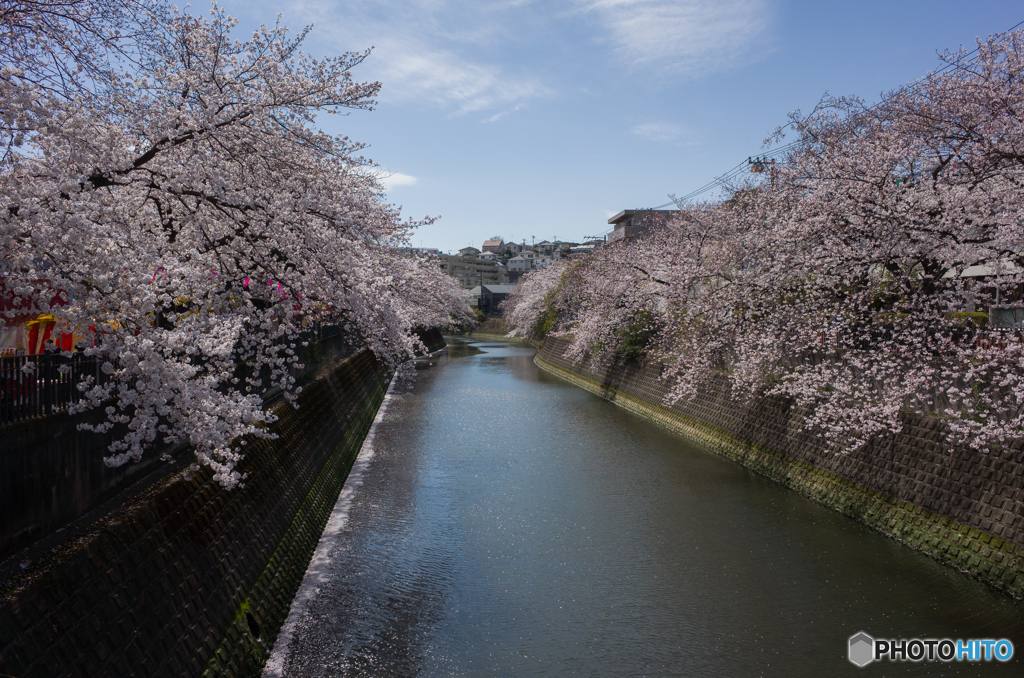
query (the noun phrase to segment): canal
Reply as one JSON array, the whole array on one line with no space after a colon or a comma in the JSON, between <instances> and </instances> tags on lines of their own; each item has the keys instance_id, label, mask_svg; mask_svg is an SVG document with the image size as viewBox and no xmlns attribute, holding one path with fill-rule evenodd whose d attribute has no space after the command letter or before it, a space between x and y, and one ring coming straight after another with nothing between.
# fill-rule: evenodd
<instances>
[{"instance_id":1,"label":"canal","mask_svg":"<svg viewBox=\"0 0 1024 678\"><path fill-rule=\"evenodd\" d=\"M420 362L412 389L395 387L342 496L264 675L315 676L737 676L1024 675L1018 660L1024 651L1024 609L976 582L863 526L538 369L528 346L453 339L446 350ZM860 630L881 638L1009 638L1017 649L1010 663L876 663L860 670L847 661L847 639Z\"/></svg>"}]
</instances>

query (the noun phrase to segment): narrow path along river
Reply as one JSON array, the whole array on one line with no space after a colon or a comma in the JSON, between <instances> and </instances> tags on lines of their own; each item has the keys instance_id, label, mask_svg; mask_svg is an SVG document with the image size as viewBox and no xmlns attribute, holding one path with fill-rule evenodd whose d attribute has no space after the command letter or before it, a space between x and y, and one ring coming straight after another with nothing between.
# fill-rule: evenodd
<instances>
[{"instance_id":1,"label":"narrow path along river","mask_svg":"<svg viewBox=\"0 0 1024 678\"><path fill-rule=\"evenodd\" d=\"M396 390L363 452L373 451L351 478L264 675L293 676L649 676L1024 675L1024 608L922 555L535 367L534 350L517 344L470 342L455 338L446 350L420 363L413 391ZM847 661L847 639L859 630L880 638L1009 638L1017 649L1010 663L874 663L860 670Z\"/></svg>"}]
</instances>

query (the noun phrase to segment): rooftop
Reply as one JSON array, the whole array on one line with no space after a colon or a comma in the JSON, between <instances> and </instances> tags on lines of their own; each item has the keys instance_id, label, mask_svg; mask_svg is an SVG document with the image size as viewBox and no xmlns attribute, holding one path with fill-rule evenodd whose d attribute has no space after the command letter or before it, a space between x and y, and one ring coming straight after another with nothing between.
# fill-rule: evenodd
<instances>
[{"instance_id":1,"label":"rooftop","mask_svg":"<svg viewBox=\"0 0 1024 678\"><path fill-rule=\"evenodd\" d=\"M487 291L493 294L510 294L512 290L517 286L513 284L488 284L483 286Z\"/></svg>"}]
</instances>

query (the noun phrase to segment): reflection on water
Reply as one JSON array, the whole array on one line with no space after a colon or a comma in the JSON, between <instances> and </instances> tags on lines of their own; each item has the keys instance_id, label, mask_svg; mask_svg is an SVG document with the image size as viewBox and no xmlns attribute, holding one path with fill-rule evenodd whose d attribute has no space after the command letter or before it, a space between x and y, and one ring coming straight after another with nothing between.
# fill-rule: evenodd
<instances>
[{"instance_id":1,"label":"reflection on water","mask_svg":"<svg viewBox=\"0 0 1024 678\"><path fill-rule=\"evenodd\" d=\"M861 630L877 637L1009 638L1024 653L1024 624L1018 607L973 581L800 496L696 447L609 403L537 370L531 349L516 344L470 343L455 339L444 353L422 361L415 389L394 399L377 431L372 461L351 507L348 524L330 548L331 565L303 615L285 658L286 676L642 676L1021 675L1019 665L885 663L857 669L846 660L846 638Z\"/></svg>"},{"instance_id":2,"label":"reflection on water","mask_svg":"<svg viewBox=\"0 0 1024 678\"><path fill-rule=\"evenodd\" d=\"M472 343L464 341L452 340L444 351L445 357L447 360L483 354L482 350Z\"/></svg>"}]
</instances>

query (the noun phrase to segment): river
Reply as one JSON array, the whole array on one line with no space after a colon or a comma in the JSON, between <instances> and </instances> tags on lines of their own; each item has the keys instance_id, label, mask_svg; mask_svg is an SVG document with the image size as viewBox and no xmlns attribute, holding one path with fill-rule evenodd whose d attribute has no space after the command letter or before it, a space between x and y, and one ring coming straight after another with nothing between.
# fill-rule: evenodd
<instances>
[{"instance_id":1,"label":"river","mask_svg":"<svg viewBox=\"0 0 1024 678\"><path fill-rule=\"evenodd\" d=\"M412 390L394 389L340 501L264 675L315 676L736 676L1024 675L1024 608L966 576L535 367L534 350L523 345L454 339L446 350L420 362ZM1009 638L1017 650L1009 663L876 662L860 670L847 660L847 639L861 630L877 638Z\"/></svg>"}]
</instances>

